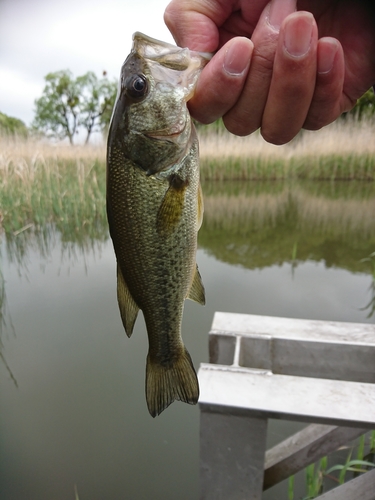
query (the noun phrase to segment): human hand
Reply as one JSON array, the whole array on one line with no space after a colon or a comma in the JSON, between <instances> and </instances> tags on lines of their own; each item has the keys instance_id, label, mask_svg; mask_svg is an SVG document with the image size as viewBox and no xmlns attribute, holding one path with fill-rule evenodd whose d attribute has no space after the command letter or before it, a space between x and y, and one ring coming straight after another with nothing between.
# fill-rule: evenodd
<instances>
[{"instance_id":1,"label":"human hand","mask_svg":"<svg viewBox=\"0 0 375 500\"><path fill-rule=\"evenodd\" d=\"M165 21L178 45L205 52L216 52L214 57L204 69L198 82L196 92L189 105L192 116L203 123L210 123L221 116L228 130L237 135L247 135L260 128L263 136L266 140L275 144L283 144L289 141L303 128L314 130L326 125L353 107L356 101L375 81L375 3L363 0L273 0L269 3L265 0L172 0L165 12Z\"/></svg>"}]
</instances>

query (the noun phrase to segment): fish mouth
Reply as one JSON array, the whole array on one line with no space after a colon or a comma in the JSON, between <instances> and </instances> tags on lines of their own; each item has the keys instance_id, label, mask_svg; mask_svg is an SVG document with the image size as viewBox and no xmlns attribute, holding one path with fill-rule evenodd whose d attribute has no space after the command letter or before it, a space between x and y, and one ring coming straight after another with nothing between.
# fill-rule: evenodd
<instances>
[{"instance_id":1,"label":"fish mouth","mask_svg":"<svg viewBox=\"0 0 375 500\"><path fill-rule=\"evenodd\" d=\"M132 51L152 66L151 73L155 81L166 81L181 88L187 102L193 95L197 80L200 73L203 68L208 62L212 56L211 54L192 51L187 48L182 48L147 36L137 31L133 36L133 44Z\"/></svg>"},{"instance_id":2,"label":"fish mouth","mask_svg":"<svg viewBox=\"0 0 375 500\"><path fill-rule=\"evenodd\" d=\"M169 65L177 69L176 65L180 65L185 67L180 69L186 69L191 63L193 58L198 58L199 63L202 67L213 57L214 53L191 51L186 48L182 48L167 42L156 39L138 31L133 34L133 40L134 50L144 57L144 58L158 61L162 64Z\"/></svg>"},{"instance_id":3,"label":"fish mouth","mask_svg":"<svg viewBox=\"0 0 375 500\"><path fill-rule=\"evenodd\" d=\"M145 136L154 139L164 140L169 139L174 141L183 133L186 128L186 123L184 126L179 128L175 127L169 128L164 129L151 132L144 133Z\"/></svg>"}]
</instances>

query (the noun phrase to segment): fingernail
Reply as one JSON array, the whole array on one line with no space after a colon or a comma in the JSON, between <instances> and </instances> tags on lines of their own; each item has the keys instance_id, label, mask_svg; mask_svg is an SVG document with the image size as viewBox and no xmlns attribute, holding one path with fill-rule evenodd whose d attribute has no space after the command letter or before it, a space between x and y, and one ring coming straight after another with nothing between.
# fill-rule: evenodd
<instances>
[{"instance_id":1,"label":"fingernail","mask_svg":"<svg viewBox=\"0 0 375 500\"><path fill-rule=\"evenodd\" d=\"M285 0L281 3L280 0L272 0L270 4L269 10L268 21L269 25L277 31L279 31L282 23L285 18L296 10L296 0Z\"/></svg>"},{"instance_id":2,"label":"fingernail","mask_svg":"<svg viewBox=\"0 0 375 500\"><path fill-rule=\"evenodd\" d=\"M325 41L326 44L324 50L320 50L318 53L317 69L319 74L325 74L330 72L333 66L334 61L338 48L338 44L335 40ZM330 47L327 46L329 43Z\"/></svg>"},{"instance_id":3,"label":"fingernail","mask_svg":"<svg viewBox=\"0 0 375 500\"><path fill-rule=\"evenodd\" d=\"M285 48L290 55L294 57L300 57L306 54L310 47L313 29L313 18L312 14L305 12L307 13L296 13L296 15L292 15L286 22L284 40Z\"/></svg>"},{"instance_id":4,"label":"fingernail","mask_svg":"<svg viewBox=\"0 0 375 500\"><path fill-rule=\"evenodd\" d=\"M224 70L231 76L241 76L245 72L248 67L250 61L245 55L245 58L243 52L236 43L232 43L227 49L225 53L223 65Z\"/></svg>"}]
</instances>

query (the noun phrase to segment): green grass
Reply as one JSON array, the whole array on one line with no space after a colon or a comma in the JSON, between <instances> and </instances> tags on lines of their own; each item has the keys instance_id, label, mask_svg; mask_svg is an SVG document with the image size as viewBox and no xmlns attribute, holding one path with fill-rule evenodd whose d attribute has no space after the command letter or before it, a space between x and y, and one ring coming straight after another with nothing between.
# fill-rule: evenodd
<instances>
[{"instance_id":1,"label":"green grass","mask_svg":"<svg viewBox=\"0 0 375 500\"><path fill-rule=\"evenodd\" d=\"M344 463L337 463L328 468L329 457L325 456L316 463L310 464L305 470L305 479L306 495L302 500L313 500L327 490L327 480L333 481L337 486L343 484L354 476L362 474L375 467L375 462L374 458L375 450L375 430L371 432L360 436L350 448ZM295 476L290 476L288 484L288 500L295 500L294 488L295 480ZM355 452L356 458L351 458Z\"/></svg>"},{"instance_id":2,"label":"green grass","mask_svg":"<svg viewBox=\"0 0 375 500\"><path fill-rule=\"evenodd\" d=\"M10 236L18 236L24 231L40 231L52 224L64 235L75 234L75 241L82 236L93 236L107 231L105 208L105 164L103 150L78 148L54 147L52 145L29 142L7 141L3 146L0 156L0 181L1 199L0 210L2 229Z\"/></svg>"},{"instance_id":3,"label":"green grass","mask_svg":"<svg viewBox=\"0 0 375 500\"><path fill-rule=\"evenodd\" d=\"M264 141L258 131L247 137L237 137L230 134L222 128L217 128L199 131L201 147L201 175L203 180L269 180L292 179L337 180L375 180L375 158L374 121L358 121L353 117L346 120L340 120L321 130L313 132L303 131L291 142L282 146L275 146Z\"/></svg>"},{"instance_id":4,"label":"green grass","mask_svg":"<svg viewBox=\"0 0 375 500\"><path fill-rule=\"evenodd\" d=\"M375 181L375 153L370 152L356 153L327 153L315 155L307 154L282 158L272 157L252 156L250 151L248 157L228 155L220 158L202 157L201 162L201 179L211 181L244 180L295 180L352 180Z\"/></svg>"}]
</instances>

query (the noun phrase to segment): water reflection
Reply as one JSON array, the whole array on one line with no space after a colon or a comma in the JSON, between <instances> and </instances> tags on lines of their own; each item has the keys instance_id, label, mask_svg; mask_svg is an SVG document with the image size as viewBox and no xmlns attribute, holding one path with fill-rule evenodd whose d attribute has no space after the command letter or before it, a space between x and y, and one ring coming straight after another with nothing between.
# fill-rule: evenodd
<instances>
[{"instance_id":1,"label":"water reflection","mask_svg":"<svg viewBox=\"0 0 375 500\"><path fill-rule=\"evenodd\" d=\"M355 272L372 272L372 262L370 257L375 247L375 182L315 182L309 181L295 183L265 182L245 182L205 183L204 188L205 214L202 228L199 234L199 244L219 260L251 269L261 268L285 262L323 261L327 267L335 266ZM43 259L48 259L56 244L60 247L62 260L79 258L90 252L100 250L101 244L109 238L106 222L101 219L78 228L74 224L48 225L37 229L31 224L13 234L1 235L9 261L22 268L28 260L28 253L37 251Z\"/></svg>"},{"instance_id":2,"label":"water reflection","mask_svg":"<svg viewBox=\"0 0 375 500\"><path fill-rule=\"evenodd\" d=\"M83 229L62 233L50 226L38 231L31 227L16 235L2 236L1 259L3 281L2 312L8 320L1 337L1 351L19 385L18 390L0 361L0 386L2 403L0 469L0 496L3 500L73 499L75 484L80 498L131 499L156 498L190 500L198 497L199 411L197 407L175 403L155 421L149 417L144 398L144 371L147 343L145 325L140 315L131 340L125 336L117 308L114 253L106 228L102 227L96 235ZM196 366L207 361L207 335L215 310L329 320L373 322L374 317L366 318L372 307L362 310L369 302L369 286L373 281L373 263L370 257L375 248L374 187L371 183L321 183L292 185L275 183L205 185L205 220L199 236L198 262L206 289L207 305L204 309L191 302L186 303L182 333ZM278 424L271 426L268 445L285 438L285 429ZM287 498L285 486L264 494L267 499ZM11 330L9 319L14 323L14 335Z\"/></svg>"},{"instance_id":3,"label":"water reflection","mask_svg":"<svg viewBox=\"0 0 375 500\"><path fill-rule=\"evenodd\" d=\"M342 268L354 273L370 274L371 280L368 290L370 298L362 309L371 317L375 311L375 217L375 184L366 182L315 182L288 183L270 182L209 184L205 186L205 216L202 229L199 235L199 243L211 255L221 261L251 269L263 269L271 266L289 263L293 272L304 262L322 262L326 268Z\"/></svg>"},{"instance_id":4,"label":"water reflection","mask_svg":"<svg viewBox=\"0 0 375 500\"><path fill-rule=\"evenodd\" d=\"M318 262L323 261L327 267L333 266L356 272L371 272L371 263L363 260L375 250L375 183L358 182L347 183L317 183L310 182L297 184L263 183L222 184L218 190L215 186L205 186L205 215L203 229L200 234L199 243L218 259L235 265L240 264L248 269L262 268L286 262L297 264L309 260Z\"/></svg>"}]
</instances>

